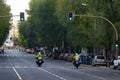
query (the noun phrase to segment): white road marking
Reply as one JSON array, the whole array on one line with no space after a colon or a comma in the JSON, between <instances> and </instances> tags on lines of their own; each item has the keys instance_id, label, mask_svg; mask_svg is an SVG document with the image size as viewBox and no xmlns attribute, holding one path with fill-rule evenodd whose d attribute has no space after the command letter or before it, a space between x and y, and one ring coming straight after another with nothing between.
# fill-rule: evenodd
<instances>
[{"instance_id":1,"label":"white road marking","mask_svg":"<svg viewBox=\"0 0 120 80\"><path fill-rule=\"evenodd\" d=\"M82 72L71 70L77 73L91 77L96 78L100 80L107 80L105 78L93 75ZM62 80L68 80L60 76L50 72L44 69L40 68L39 69L49 74L58 78ZM15 68L16 67L12 67L12 68L15 72L17 75L19 79L20 80L22 80L21 76L19 74ZM8 59L11 65L12 66L13 66L12 62L10 60L8 55ZM63 68L62 69L68 70L70 69ZM28 67L22 67L25 68L30 68ZM32 68L36 68L38 67L34 67ZM22 68L21 66L20 68ZM16 54L16 56L17 56L17 55ZM19 68L19 67L18 66L18 68ZM60 68L61 68L61 67L60 66Z\"/></svg>"},{"instance_id":2,"label":"white road marking","mask_svg":"<svg viewBox=\"0 0 120 80\"><path fill-rule=\"evenodd\" d=\"M12 67L12 69L13 69L19 79L20 80L22 80L21 76L19 74L15 68L16 67ZM7 56L9 61L10 65L13 66L13 65L9 57L10 56Z\"/></svg>"},{"instance_id":3,"label":"white road marking","mask_svg":"<svg viewBox=\"0 0 120 80\"><path fill-rule=\"evenodd\" d=\"M58 78L62 80L68 80L60 76L50 72L44 69L40 68L39 69L49 74Z\"/></svg>"},{"instance_id":4,"label":"white road marking","mask_svg":"<svg viewBox=\"0 0 120 80\"><path fill-rule=\"evenodd\" d=\"M107 80L105 78L93 75L89 74L79 71L72 70L64 67L58 67L65 70L70 70L80 74L85 75L87 76L96 78L100 80Z\"/></svg>"},{"instance_id":5,"label":"white road marking","mask_svg":"<svg viewBox=\"0 0 120 80\"><path fill-rule=\"evenodd\" d=\"M107 80L105 78L96 76L94 75L89 74L82 72L75 71L81 74L86 75L90 77L92 77L102 80Z\"/></svg>"},{"instance_id":6,"label":"white road marking","mask_svg":"<svg viewBox=\"0 0 120 80\"><path fill-rule=\"evenodd\" d=\"M19 79L20 80L22 80L21 76L19 74L15 68L13 66L12 68L15 72Z\"/></svg>"}]
</instances>

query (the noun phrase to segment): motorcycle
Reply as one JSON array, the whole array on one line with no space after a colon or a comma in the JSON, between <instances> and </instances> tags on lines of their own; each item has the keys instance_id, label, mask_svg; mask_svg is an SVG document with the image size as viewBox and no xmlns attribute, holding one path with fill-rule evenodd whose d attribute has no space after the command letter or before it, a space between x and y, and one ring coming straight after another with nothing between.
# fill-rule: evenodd
<instances>
[{"instance_id":1,"label":"motorcycle","mask_svg":"<svg viewBox=\"0 0 120 80\"><path fill-rule=\"evenodd\" d=\"M43 63L43 60L42 59L38 59L36 62L36 63L40 68Z\"/></svg>"},{"instance_id":2,"label":"motorcycle","mask_svg":"<svg viewBox=\"0 0 120 80\"><path fill-rule=\"evenodd\" d=\"M80 60L75 60L73 64L74 64L74 65L78 70L78 68L80 65Z\"/></svg>"}]
</instances>

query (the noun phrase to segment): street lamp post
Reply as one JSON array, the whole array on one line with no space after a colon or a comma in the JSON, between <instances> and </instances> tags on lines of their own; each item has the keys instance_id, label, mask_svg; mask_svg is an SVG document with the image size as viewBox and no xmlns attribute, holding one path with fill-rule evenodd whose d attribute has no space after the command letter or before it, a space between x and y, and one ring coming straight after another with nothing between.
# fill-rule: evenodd
<instances>
[{"instance_id":1,"label":"street lamp post","mask_svg":"<svg viewBox=\"0 0 120 80\"><path fill-rule=\"evenodd\" d=\"M106 21L111 24L111 25L113 28L115 32L116 41L114 42L118 42L118 32L115 26L111 21L106 18L101 16L97 16L85 15L79 15L73 14L73 17L78 16L82 17L81 16L85 17L94 18L102 19ZM116 51L116 57L118 54L118 43L116 47L115 45Z\"/></svg>"}]
</instances>

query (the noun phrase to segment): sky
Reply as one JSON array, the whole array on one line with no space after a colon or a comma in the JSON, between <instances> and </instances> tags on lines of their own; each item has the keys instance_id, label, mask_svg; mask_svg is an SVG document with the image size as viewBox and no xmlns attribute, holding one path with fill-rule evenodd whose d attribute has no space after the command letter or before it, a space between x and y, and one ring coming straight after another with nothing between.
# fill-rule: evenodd
<instances>
[{"instance_id":1,"label":"sky","mask_svg":"<svg viewBox=\"0 0 120 80\"><path fill-rule=\"evenodd\" d=\"M11 13L14 15L19 15L21 11L22 12L25 12L25 9L29 9L29 4L30 0L5 0L7 4L11 6Z\"/></svg>"},{"instance_id":2,"label":"sky","mask_svg":"<svg viewBox=\"0 0 120 80\"><path fill-rule=\"evenodd\" d=\"M25 12L25 9L29 9L29 4L30 0L5 0L5 1L9 6L10 4L11 10L12 15L20 15L20 12ZM19 22L16 22L20 20L20 17L13 17L13 25L16 26L17 26L17 23ZM9 36L10 38L12 34L13 36L13 33L16 34L13 29L11 29L9 34L8 39L9 41ZM27 17L26 14L25 17Z\"/></svg>"}]
</instances>

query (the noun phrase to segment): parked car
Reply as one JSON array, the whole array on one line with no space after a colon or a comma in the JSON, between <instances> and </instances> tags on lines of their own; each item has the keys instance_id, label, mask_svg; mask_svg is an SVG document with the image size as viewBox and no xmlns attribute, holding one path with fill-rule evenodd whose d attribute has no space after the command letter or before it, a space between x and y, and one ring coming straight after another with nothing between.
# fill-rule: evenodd
<instances>
[{"instance_id":1,"label":"parked car","mask_svg":"<svg viewBox=\"0 0 120 80\"><path fill-rule=\"evenodd\" d=\"M36 51L33 49L31 49L30 53L32 54L36 54Z\"/></svg>"},{"instance_id":2,"label":"parked car","mask_svg":"<svg viewBox=\"0 0 120 80\"><path fill-rule=\"evenodd\" d=\"M62 60L63 60L64 56L64 53L62 53L59 55L59 59Z\"/></svg>"},{"instance_id":3,"label":"parked car","mask_svg":"<svg viewBox=\"0 0 120 80\"><path fill-rule=\"evenodd\" d=\"M53 53L52 56L53 59L59 59L59 55L61 54L58 53Z\"/></svg>"},{"instance_id":4,"label":"parked car","mask_svg":"<svg viewBox=\"0 0 120 80\"><path fill-rule=\"evenodd\" d=\"M67 61L68 53L65 53L63 59L63 60Z\"/></svg>"},{"instance_id":5,"label":"parked car","mask_svg":"<svg viewBox=\"0 0 120 80\"><path fill-rule=\"evenodd\" d=\"M94 57L94 55L92 54L81 54L83 53L79 54L81 60L81 64L91 64Z\"/></svg>"},{"instance_id":6,"label":"parked car","mask_svg":"<svg viewBox=\"0 0 120 80\"><path fill-rule=\"evenodd\" d=\"M81 64L86 64L86 58L87 54L80 53L79 56L81 60Z\"/></svg>"},{"instance_id":7,"label":"parked car","mask_svg":"<svg viewBox=\"0 0 120 80\"><path fill-rule=\"evenodd\" d=\"M68 59L66 60L71 62L73 59L74 54L70 54L72 53L68 54L67 58Z\"/></svg>"},{"instance_id":8,"label":"parked car","mask_svg":"<svg viewBox=\"0 0 120 80\"><path fill-rule=\"evenodd\" d=\"M106 60L104 56L102 55L96 55L93 60L92 62L92 66L101 65L106 65Z\"/></svg>"},{"instance_id":9,"label":"parked car","mask_svg":"<svg viewBox=\"0 0 120 80\"><path fill-rule=\"evenodd\" d=\"M55 59L59 59L60 52L61 51L55 50L52 55L52 58Z\"/></svg>"},{"instance_id":10,"label":"parked car","mask_svg":"<svg viewBox=\"0 0 120 80\"><path fill-rule=\"evenodd\" d=\"M31 53L31 49L26 49L27 54L28 53Z\"/></svg>"},{"instance_id":11,"label":"parked car","mask_svg":"<svg viewBox=\"0 0 120 80\"><path fill-rule=\"evenodd\" d=\"M118 56L117 59L116 58L113 62L113 68L116 69L120 69L120 56Z\"/></svg>"}]
</instances>

